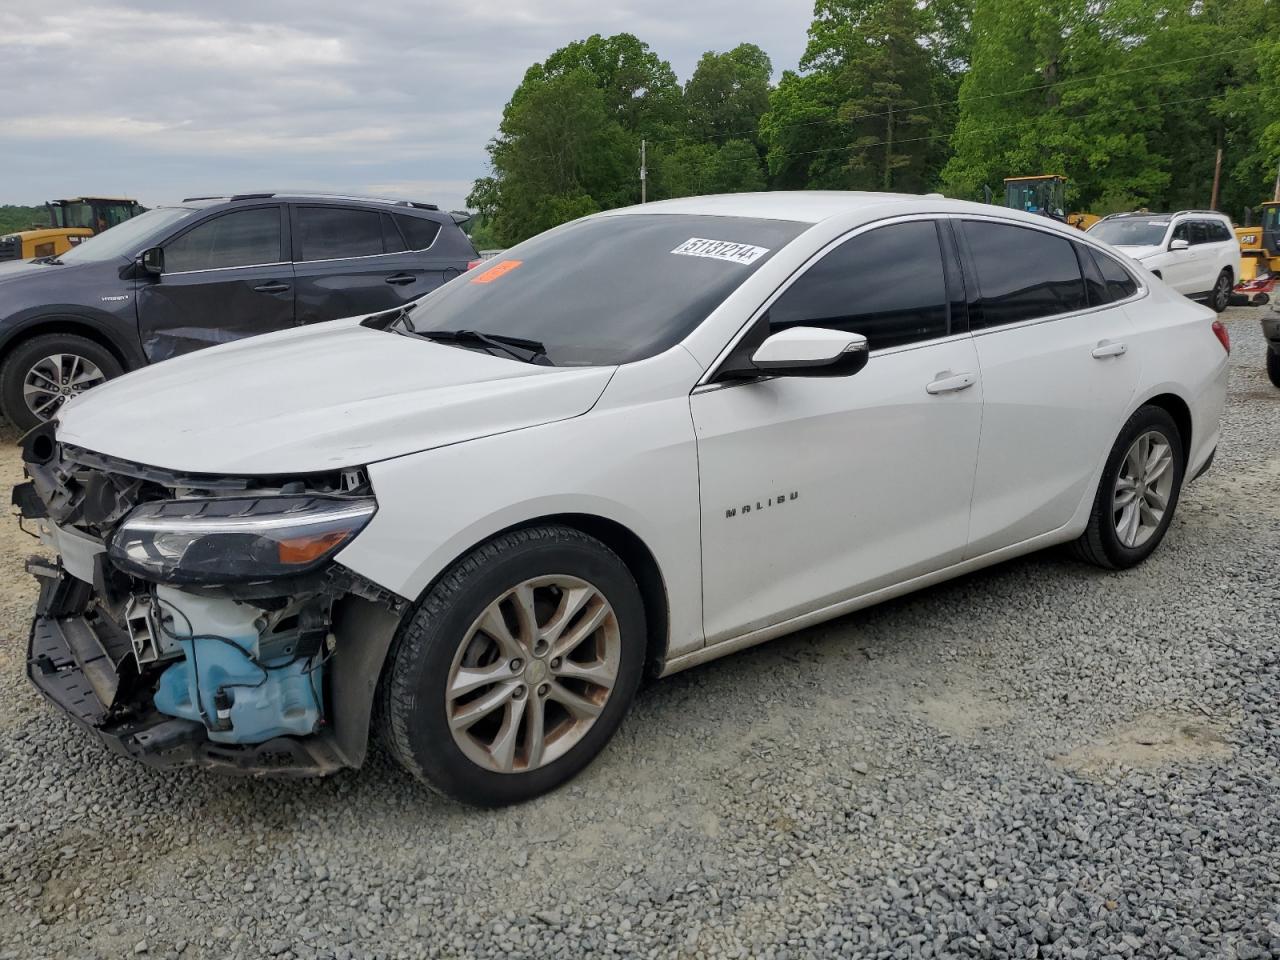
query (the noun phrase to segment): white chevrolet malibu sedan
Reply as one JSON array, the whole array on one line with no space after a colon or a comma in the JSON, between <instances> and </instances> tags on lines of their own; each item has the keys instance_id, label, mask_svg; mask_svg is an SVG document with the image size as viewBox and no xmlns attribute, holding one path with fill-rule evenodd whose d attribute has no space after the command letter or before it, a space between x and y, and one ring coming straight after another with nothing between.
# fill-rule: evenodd
<instances>
[{"instance_id":1,"label":"white chevrolet malibu sedan","mask_svg":"<svg viewBox=\"0 0 1280 960\"><path fill-rule=\"evenodd\" d=\"M1143 561L1166 535L1183 483L1212 464L1225 396L1228 338L1213 316L1099 241L1041 217L934 197L808 192L690 198L594 215L533 238L399 311L299 328L184 356L101 385L22 440L27 476L13 500L58 556L29 564L43 585L30 639L29 678L48 697L116 751L154 765L193 764L239 772L319 774L362 763L373 730L408 770L446 795L479 805L515 802L554 788L587 765L621 724L643 674L664 675L1017 555L1064 543L1101 567L1125 568Z\"/></svg>"}]
</instances>

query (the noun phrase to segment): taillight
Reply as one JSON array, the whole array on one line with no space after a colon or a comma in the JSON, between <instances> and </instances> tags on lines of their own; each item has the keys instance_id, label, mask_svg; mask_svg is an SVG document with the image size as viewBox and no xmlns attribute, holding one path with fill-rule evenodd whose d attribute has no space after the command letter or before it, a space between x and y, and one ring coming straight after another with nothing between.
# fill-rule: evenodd
<instances>
[{"instance_id":1,"label":"taillight","mask_svg":"<svg viewBox=\"0 0 1280 960\"><path fill-rule=\"evenodd\" d=\"M467 269L468 271L477 267L484 263L484 259L475 259L468 262Z\"/></svg>"},{"instance_id":2,"label":"taillight","mask_svg":"<svg viewBox=\"0 0 1280 960\"><path fill-rule=\"evenodd\" d=\"M1212 324L1212 329L1214 334L1217 338L1225 351L1229 354L1231 349L1229 332L1223 323L1219 320L1214 320Z\"/></svg>"}]
</instances>

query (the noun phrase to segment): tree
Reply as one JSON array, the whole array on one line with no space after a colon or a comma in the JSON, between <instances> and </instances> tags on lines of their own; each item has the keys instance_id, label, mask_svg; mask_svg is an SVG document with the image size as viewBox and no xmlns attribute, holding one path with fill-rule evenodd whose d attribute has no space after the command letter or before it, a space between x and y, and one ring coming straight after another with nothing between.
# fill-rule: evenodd
<instances>
[{"instance_id":1,"label":"tree","mask_svg":"<svg viewBox=\"0 0 1280 960\"><path fill-rule=\"evenodd\" d=\"M692 76L684 88L684 107L690 136L704 140L734 137L752 141L757 138L760 117L768 110L772 64L766 53L754 44L744 43L725 53L705 52L699 61Z\"/></svg>"},{"instance_id":2,"label":"tree","mask_svg":"<svg viewBox=\"0 0 1280 960\"><path fill-rule=\"evenodd\" d=\"M1159 90L1138 72L1116 69L1119 63L1133 63L1134 36L1126 32L1117 15L1117 5L1084 0L977 0L974 10L972 60L960 89L960 113L952 143L954 154L943 173L948 190L955 195L973 199L987 185L998 191L1004 177L1060 172L1069 178L1072 206L1087 206L1100 199L1131 208L1162 196L1169 179L1166 163L1148 148L1159 122Z\"/></svg>"},{"instance_id":3,"label":"tree","mask_svg":"<svg viewBox=\"0 0 1280 960\"><path fill-rule=\"evenodd\" d=\"M760 156L754 142L737 137L720 143L685 142L674 145L670 152L656 153L653 165L653 194L655 198L664 198L764 190L767 185Z\"/></svg>"},{"instance_id":4,"label":"tree","mask_svg":"<svg viewBox=\"0 0 1280 960\"><path fill-rule=\"evenodd\" d=\"M652 137L668 134L679 121L681 112L681 89L669 62L659 58L647 45L630 33L622 33L608 37L593 35L585 40L571 43L553 53L542 65L535 65L526 76L526 84L532 75L540 74L547 79L580 70L588 73L603 94L606 111L625 130L639 137Z\"/></svg>"},{"instance_id":5,"label":"tree","mask_svg":"<svg viewBox=\"0 0 1280 960\"><path fill-rule=\"evenodd\" d=\"M768 148L769 169L779 186L896 190L921 193L930 187L945 147L946 118L935 106L944 85L940 59L923 45L929 24L911 0L818 0L800 72L786 72L770 100L770 112L761 120L761 131Z\"/></svg>"},{"instance_id":6,"label":"tree","mask_svg":"<svg viewBox=\"0 0 1280 960\"><path fill-rule=\"evenodd\" d=\"M498 136L488 145L494 175L477 181L467 202L482 213L499 245L509 245L572 218L631 201L632 139L610 113L604 94L590 73L581 68L549 75L533 67L505 109Z\"/></svg>"}]
</instances>

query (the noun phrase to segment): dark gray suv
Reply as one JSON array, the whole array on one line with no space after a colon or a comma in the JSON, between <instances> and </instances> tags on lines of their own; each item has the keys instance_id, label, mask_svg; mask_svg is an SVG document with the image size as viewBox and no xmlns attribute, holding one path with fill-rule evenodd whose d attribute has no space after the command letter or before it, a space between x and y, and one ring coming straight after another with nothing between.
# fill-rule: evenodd
<instances>
[{"instance_id":1,"label":"dark gray suv","mask_svg":"<svg viewBox=\"0 0 1280 960\"><path fill-rule=\"evenodd\" d=\"M314 195L259 193L227 197L191 198L176 206L158 207L90 239L59 258L0 264L0 413L24 430L52 417L67 398L126 371L207 346L288 327L388 309L418 297L467 270L479 256L459 225L466 219L424 203Z\"/></svg>"}]
</instances>

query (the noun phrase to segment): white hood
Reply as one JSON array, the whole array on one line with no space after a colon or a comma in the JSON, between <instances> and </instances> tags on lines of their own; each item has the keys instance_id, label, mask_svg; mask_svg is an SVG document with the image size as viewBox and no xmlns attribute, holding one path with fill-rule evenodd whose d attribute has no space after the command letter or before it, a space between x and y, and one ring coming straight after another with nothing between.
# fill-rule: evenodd
<instances>
[{"instance_id":1,"label":"white hood","mask_svg":"<svg viewBox=\"0 0 1280 960\"><path fill-rule=\"evenodd\" d=\"M66 405L59 415L58 440L114 457L180 472L257 475L319 472L359 465L427 449L577 416L593 407L616 368L537 366L480 352L365 328L354 318L252 338L185 355L110 381Z\"/></svg>"},{"instance_id":2,"label":"white hood","mask_svg":"<svg viewBox=\"0 0 1280 960\"><path fill-rule=\"evenodd\" d=\"M1124 245L1112 244L1112 246L1136 260L1141 260L1165 252L1163 245L1159 244L1155 245Z\"/></svg>"}]
</instances>

